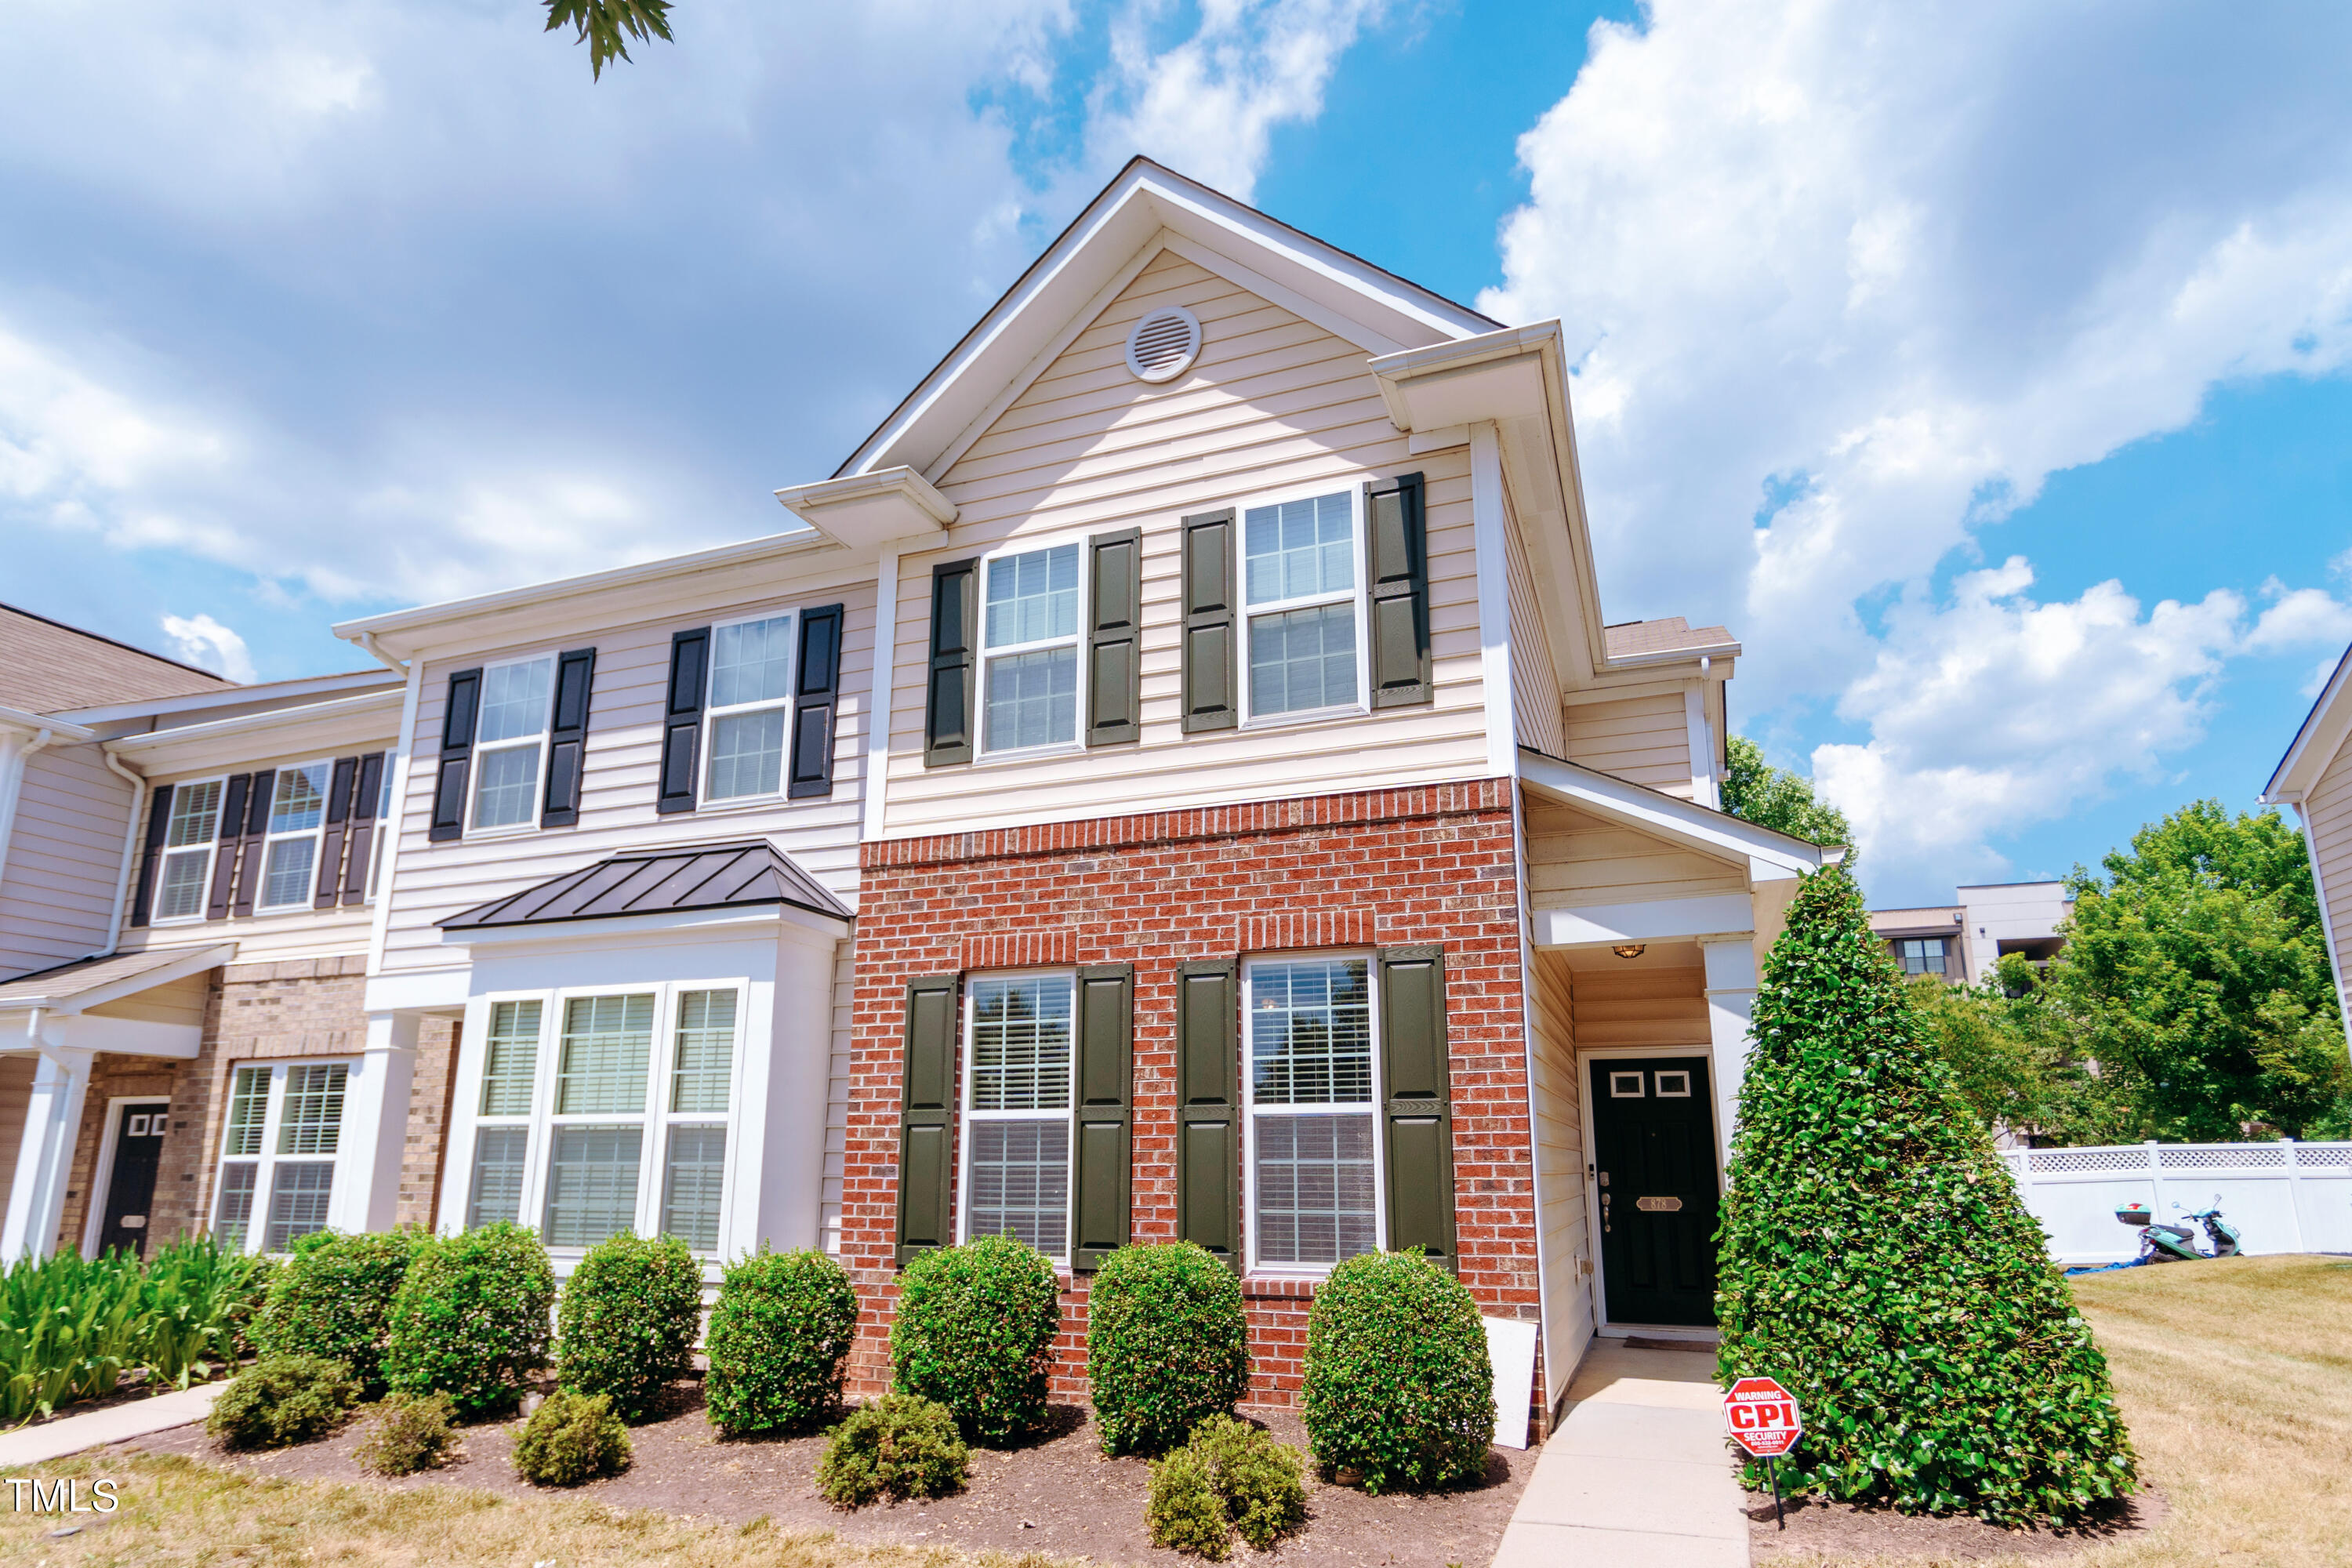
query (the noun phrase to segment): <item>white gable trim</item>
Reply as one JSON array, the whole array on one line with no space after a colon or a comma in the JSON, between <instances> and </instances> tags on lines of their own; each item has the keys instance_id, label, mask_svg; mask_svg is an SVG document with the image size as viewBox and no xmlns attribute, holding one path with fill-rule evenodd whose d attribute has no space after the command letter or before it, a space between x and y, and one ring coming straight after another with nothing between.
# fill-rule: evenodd
<instances>
[{"instance_id":1,"label":"white gable trim","mask_svg":"<svg viewBox=\"0 0 2352 1568\"><path fill-rule=\"evenodd\" d=\"M1407 346L1365 324L1281 284L1247 267L1223 252L1181 235L1163 230L1161 243L1166 249L1250 291L1374 355L1402 353Z\"/></svg>"},{"instance_id":2,"label":"white gable trim","mask_svg":"<svg viewBox=\"0 0 2352 1568\"><path fill-rule=\"evenodd\" d=\"M1751 882L1787 879L1843 860L1843 848L1818 847L1709 808L1655 792L1600 772L1529 751L1522 751L1520 773L1524 783L1538 794L1711 857L1746 865Z\"/></svg>"},{"instance_id":3,"label":"white gable trim","mask_svg":"<svg viewBox=\"0 0 2352 1568\"><path fill-rule=\"evenodd\" d=\"M2265 803L2299 802L2317 782L2352 733L2352 700L2347 700L2347 687L2352 685L2352 649L2340 659L2260 798Z\"/></svg>"}]
</instances>

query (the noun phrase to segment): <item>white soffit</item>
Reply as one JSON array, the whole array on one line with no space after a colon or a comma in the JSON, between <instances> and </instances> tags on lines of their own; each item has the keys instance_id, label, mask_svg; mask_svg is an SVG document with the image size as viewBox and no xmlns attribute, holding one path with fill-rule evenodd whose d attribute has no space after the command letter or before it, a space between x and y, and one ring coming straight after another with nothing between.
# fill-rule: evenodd
<instances>
[{"instance_id":1,"label":"white soffit","mask_svg":"<svg viewBox=\"0 0 2352 1568\"><path fill-rule=\"evenodd\" d=\"M855 552L875 551L941 534L957 515L957 509L920 474L902 466L866 474L855 474L776 490L776 497L786 508L820 532Z\"/></svg>"},{"instance_id":2,"label":"white soffit","mask_svg":"<svg viewBox=\"0 0 2352 1568\"><path fill-rule=\"evenodd\" d=\"M1843 848L1820 847L1710 808L1523 748L1520 758L1522 783L1538 795L1716 858L1745 864L1751 883L1792 879L1843 859Z\"/></svg>"},{"instance_id":3,"label":"white soffit","mask_svg":"<svg viewBox=\"0 0 2352 1568\"><path fill-rule=\"evenodd\" d=\"M1751 895L1723 894L1572 909L1539 908L1531 910L1534 944L1539 947L1591 946L1750 934L1755 927Z\"/></svg>"}]
</instances>

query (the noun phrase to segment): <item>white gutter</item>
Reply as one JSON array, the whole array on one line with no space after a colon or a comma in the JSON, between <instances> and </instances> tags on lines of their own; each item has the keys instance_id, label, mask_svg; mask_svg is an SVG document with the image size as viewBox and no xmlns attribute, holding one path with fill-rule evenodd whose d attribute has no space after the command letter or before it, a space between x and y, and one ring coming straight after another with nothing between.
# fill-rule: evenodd
<instances>
[{"instance_id":1,"label":"white gutter","mask_svg":"<svg viewBox=\"0 0 2352 1568\"><path fill-rule=\"evenodd\" d=\"M127 769L111 749L101 745L100 751L109 770L131 783L133 790L121 855L120 870L106 942L98 955L112 954L116 950L122 929L131 881L132 863L138 847L142 811L148 785L146 778Z\"/></svg>"}]
</instances>

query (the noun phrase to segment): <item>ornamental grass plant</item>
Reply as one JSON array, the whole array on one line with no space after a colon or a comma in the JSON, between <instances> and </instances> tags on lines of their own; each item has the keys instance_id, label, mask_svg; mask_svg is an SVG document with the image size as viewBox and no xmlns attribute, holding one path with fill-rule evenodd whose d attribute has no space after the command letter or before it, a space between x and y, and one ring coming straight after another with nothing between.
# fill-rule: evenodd
<instances>
[{"instance_id":1,"label":"ornamental grass plant","mask_svg":"<svg viewBox=\"0 0 2352 1568\"><path fill-rule=\"evenodd\" d=\"M237 1360L239 1331L254 1310L257 1284L268 1278L266 1261L223 1249L206 1237L160 1246L144 1264L136 1254L117 1248L94 1260L65 1250L43 1258L21 1258L0 1274L0 1420L12 1425L109 1392L143 1370L151 1383L182 1387L208 1379Z\"/></svg>"},{"instance_id":2,"label":"ornamental grass plant","mask_svg":"<svg viewBox=\"0 0 2352 1568\"><path fill-rule=\"evenodd\" d=\"M1805 879L1762 970L1718 1243L1719 1378L1772 1375L1800 1400L1806 1433L1779 1470L1783 1488L1919 1512L1974 1512L2001 1524L2067 1520L2130 1492L2137 1468L2103 1356L1984 1128L1969 1115L1877 938L1851 876L1835 867ZM1762 1463L1750 1462L1750 1484L1764 1484Z\"/></svg>"},{"instance_id":3,"label":"ornamental grass plant","mask_svg":"<svg viewBox=\"0 0 2352 1568\"><path fill-rule=\"evenodd\" d=\"M1325 1466L1356 1470L1367 1493L1443 1488L1482 1476L1496 1420L1492 1369L1484 1327L1475 1300L1456 1278L1416 1251L1360 1255L1338 1265L1316 1294L1310 1314L1303 1386L1303 1416L1316 1458Z\"/></svg>"},{"instance_id":4,"label":"ornamental grass plant","mask_svg":"<svg viewBox=\"0 0 2352 1568\"><path fill-rule=\"evenodd\" d=\"M1089 1290L1087 1333L1090 1390L1105 1453L1159 1452L1185 1442L1195 1426L1213 1415L1230 1415L1246 1392L1250 1367L1244 1300L1238 1276L1196 1243L1123 1247L1103 1260Z\"/></svg>"},{"instance_id":5,"label":"ornamental grass plant","mask_svg":"<svg viewBox=\"0 0 2352 1568\"><path fill-rule=\"evenodd\" d=\"M1008 1446L1038 1426L1045 1415L1054 1339L1059 1328L1059 1283L1054 1265L1042 1253L1010 1237L981 1237L961 1246L927 1250L905 1268L890 1338L896 1389L946 1405L967 1439L990 1447Z\"/></svg>"},{"instance_id":6,"label":"ornamental grass plant","mask_svg":"<svg viewBox=\"0 0 2352 1568\"><path fill-rule=\"evenodd\" d=\"M560 1384L581 1393L610 1394L614 1409L625 1422L641 1422L651 1415L667 1386L688 1374L701 1319L702 1268L685 1241L674 1237L646 1238L623 1232L589 1249L563 1285L557 1310L557 1374Z\"/></svg>"}]
</instances>

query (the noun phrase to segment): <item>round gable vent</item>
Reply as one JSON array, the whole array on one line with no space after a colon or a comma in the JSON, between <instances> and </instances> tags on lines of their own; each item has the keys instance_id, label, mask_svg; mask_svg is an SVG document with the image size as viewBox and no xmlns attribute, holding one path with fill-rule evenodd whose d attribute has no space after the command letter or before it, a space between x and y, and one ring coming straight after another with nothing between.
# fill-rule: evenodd
<instances>
[{"instance_id":1,"label":"round gable vent","mask_svg":"<svg viewBox=\"0 0 2352 1568\"><path fill-rule=\"evenodd\" d=\"M1155 383L1168 381L1188 370L1199 354L1202 333L1198 318L1183 307L1166 307L1149 313L1137 323L1126 344L1126 362L1132 374L1144 382Z\"/></svg>"}]
</instances>

